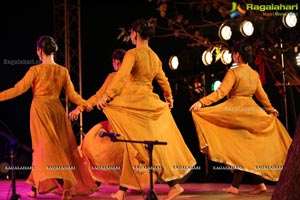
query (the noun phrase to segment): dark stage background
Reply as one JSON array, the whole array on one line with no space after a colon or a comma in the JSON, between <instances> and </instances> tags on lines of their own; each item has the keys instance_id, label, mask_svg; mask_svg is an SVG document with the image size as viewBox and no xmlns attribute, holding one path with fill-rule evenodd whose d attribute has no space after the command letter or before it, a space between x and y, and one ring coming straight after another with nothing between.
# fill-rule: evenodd
<instances>
[{"instance_id":1,"label":"dark stage background","mask_svg":"<svg viewBox=\"0 0 300 200\"><path fill-rule=\"evenodd\" d=\"M132 47L130 43L125 43L117 39L119 32L118 27L128 27L133 20L138 17L149 18L153 13L154 9L152 4L145 0L135 1L119 1L121 2L85 0L81 2L82 54L82 77L83 97L87 98L94 94L102 84L108 73L113 70L111 63L111 54L114 49L121 47L127 49ZM40 0L20 1L12 0L6 2L6 6L2 5L0 9L1 30L0 79L0 91L13 86L17 81L21 79L30 67L38 62L38 58L36 54L36 39L41 35L54 35L53 28L53 2L50 0ZM199 152L198 141L191 116L188 109L193 102L190 99L188 91L183 88L177 88L173 83L174 91L175 107L172 111L174 117L180 129L187 144L198 161L198 166L201 166L201 170L196 171L188 178L187 182L230 182L232 173L229 171L220 171L212 170L212 166L220 165L216 163L209 162L209 169L207 175L205 168L205 157ZM4 102L0 102L0 130L17 139L20 143L30 147L31 143L29 125L29 113L32 95L31 90L16 98ZM169 39L161 40L154 39L150 45L159 55L165 61L171 53L184 46L180 43L175 43ZM292 136L296 122L294 111L299 115L299 105L292 106L293 100L299 103L299 93L290 87L287 94L290 128L290 133ZM265 87L266 91L275 107L281 112L280 119L284 122L284 113L282 99L282 95L280 95L271 78L267 77L268 81ZM85 133L94 125L100 121L105 120L105 115L96 109L91 112L83 114L83 127ZM17 155L16 164L30 166L31 164L31 153L20 147L16 150ZM4 137L0 137L0 162L9 161L9 144ZM167 62L164 62L166 71L171 81L178 75L168 69ZM26 178L29 171L20 171L16 176L20 178ZM0 172L1 178L6 178L4 174ZM17 65L11 62L19 62ZM78 136L76 130L74 135ZM243 181L251 181L247 179Z\"/></svg>"}]
</instances>

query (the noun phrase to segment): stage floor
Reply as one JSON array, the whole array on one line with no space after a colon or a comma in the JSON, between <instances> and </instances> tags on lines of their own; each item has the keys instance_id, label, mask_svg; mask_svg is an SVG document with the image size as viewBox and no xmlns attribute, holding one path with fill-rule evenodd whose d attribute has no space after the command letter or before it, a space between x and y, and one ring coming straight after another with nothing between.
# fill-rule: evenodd
<instances>
[{"instance_id":1,"label":"stage floor","mask_svg":"<svg viewBox=\"0 0 300 200\"><path fill-rule=\"evenodd\" d=\"M217 183L185 183L181 184L185 190L182 194L174 199L179 200L190 200L195 199L208 200L231 200L235 199L248 200L270 200L275 187L276 186L271 185L267 185L267 191L263 193L256 195L248 195L247 192L251 190L254 186L245 184L241 185L240 190L240 195L235 195L222 192L222 188L230 186L229 184ZM116 192L119 186L115 185L110 185L102 184L99 188L98 192L88 196L77 196L71 199L76 199L107 200L112 199L109 194ZM8 200L12 198L11 181L9 180L0 180L0 200ZM16 180L16 194L19 194L21 196L20 200L26 200L33 199L26 196L26 192L28 192L31 187L23 180ZM158 200L165 196L168 191L168 186L165 184L155 184L154 189L158 198ZM143 200L147 196L146 194L136 193L131 192L126 194L126 200ZM38 195L36 199L44 199L42 200L50 199L48 200L60 199L60 196L53 194Z\"/></svg>"}]
</instances>

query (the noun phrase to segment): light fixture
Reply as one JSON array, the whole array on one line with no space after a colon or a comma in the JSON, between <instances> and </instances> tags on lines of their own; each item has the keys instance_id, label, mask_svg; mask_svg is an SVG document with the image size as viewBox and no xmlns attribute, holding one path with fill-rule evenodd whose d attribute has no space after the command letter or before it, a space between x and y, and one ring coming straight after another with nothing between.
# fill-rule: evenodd
<instances>
[{"instance_id":1,"label":"light fixture","mask_svg":"<svg viewBox=\"0 0 300 200\"><path fill-rule=\"evenodd\" d=\"M241 22L240 27L240 32L244 37L248 37L252 35L254 31L254 27L252 22L248 20L245 20Z\"/></svg>"},{"instance_id":2,"label":"light fixture","mask_svg":"<svg viewBox=\"0 0 300 200\"><path fill-rule=\"evenodd\" d=\"M219 80L215 80L211 85L211 89L212 91L216 91L220 86L221 85L221 81Z\"/></svg>"},{"instance_id":3,"label":"light fixture","mask_svg":"<svg viewBox=\"0 0 300 200\"><path fill-rule=\"evenodd\" d=\"M283 15L282 20L282 21L285 27L288 28L292 28L296 26L297 22L297 15L293 12L287 12Z\"/></svg>"},{"instance_id":4,"label":"light fixture","mask_svg":"<svg viewBox=\"0 0 300 200\"><path fill-rule=\"evenodd\" d=\"M231 63L232 61L232 55L228 49L225 49L221 51L221 62L225 65L227 65Z\"/></svg>"},{"instance_id":5,"label":"light fixture","mask_svg":"<svg viewBox=\"0 0 300 200\"><path fill-rule=\"evenodd\" d=\"M230 26L226 21L219 27L218 34L219 38L226 41L230 39L232 35L232 31Z\"/></svg>"},{"instance_id":6,"label":"light fixture","mask_svg":"<svg viewBox=\"0 0 300 200\"><path fill-rule=\"evenodd\" d=\"M236 39L239 37L244 36L242 37L247 37L251 36L254 32L254 26L252 22L248 19L242 18L244 19L240 19L228 20L224 21L219 28L218 33L219 38L226 41L231 39L233 36L235 40Z\"/></svg>"},{"instance_id":7,"label":"light fixture","mask_svg":"<svg viewBox=\"0 0 300 200\"><path fill-rule=\"evenodd\" d=\"M173 55L169 58L169 66L171 70L177 70L177 69L179 65L179 60L177 56Z\"/></svg>"},{"instance_id":8,"label":"light fixture","mask_svg":"<svg viewBox=\"0 0 300 200\"><path fill-rule=\"evenodd\" d=\"M209 50L205 50L202 55L202 61L205 66L207 66L211 64L213 60L213 56L212 51L208 49Z\"/></svg>"},{"instance_id":9,"label":"light fixture","mask_svg":"<svg viewBox=\"0 0 300 200\"><path fill-rule=\"evenodd\" d=\"M300 54L299 52L296 56L296 62L297 66L300 66Z\"/></svg>"}]
</instances>

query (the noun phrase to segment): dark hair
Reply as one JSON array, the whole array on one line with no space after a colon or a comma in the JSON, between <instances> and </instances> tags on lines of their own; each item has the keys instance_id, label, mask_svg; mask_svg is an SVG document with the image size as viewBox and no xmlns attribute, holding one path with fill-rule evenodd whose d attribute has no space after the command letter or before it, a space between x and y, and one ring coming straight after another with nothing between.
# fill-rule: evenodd
<instances>
[{"instance_id":1,"label":"dark hair","mask_svg":"<svg viewBox=\"0 0 300 200\"><path fill-rule=\"evenodd\" d=\"M155 32L155 29L153 25L148 21L142 18L138 19L137 19L132 23L131 28L131 30L135 31L140 34L141 38L144 39L148 39L153 36L154 36Z\"/></svg>"},{"instance_id":2,"label":"dark hair","mask_svg":"<svg viewBox=\"0 0 300 200\"><path fill-rule=\"evenodd\" d=\"M122 62L124 56L126 51L123 49L117 49L113 51L112 55L112 59L117 59L121 61Z\"/></svg>"},{"instance_id":3,"label":"dark hair","mask_svg":"<svg viewBox=\"0 0 300 200\"><path fill-rule=\"evenodd\" d=\"M246 62L250 64L254 63L253 62L253 50L250 42L248 41L243 41L243 40L238 42L233 45L232 50L234 52L238 52L242 58L244 62Z\"/></svg>"},{"instance_id":4,"label":"dark hair","mask_svg":"<svg viewBox=\"0 0 300 200\"><path fill-rule=\"evenodd\" d=\"M51 36L40 36L37 41L36 44L38 48L41 48L46 55L50 55L51 54L57 52L58 48L58 46L55 41Z\"/></svg>"}]
</instances>

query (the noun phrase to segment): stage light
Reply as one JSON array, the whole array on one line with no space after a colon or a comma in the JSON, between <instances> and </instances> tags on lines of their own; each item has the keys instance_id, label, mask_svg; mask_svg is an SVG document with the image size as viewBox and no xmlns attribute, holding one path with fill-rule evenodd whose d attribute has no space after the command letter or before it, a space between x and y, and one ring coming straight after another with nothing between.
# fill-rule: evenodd
<instances>
[{"instance_id":1,"label":"stage light","mask_svg":"<svg viewBox=\"0 0 300 200\"><path fill-rule=\"evenodd\" d=\"M300 66L300 54L299 52L296 56L296 62L297 66Z\"/></svg>"},{"instance_id":2,"label":"stage light","mask_svg":"<svg viewBox=\"0 0 300 200\"><path fill-rule=\"evenodd\" d=\"M226 41L230 39L232 35L232 31L230 26L226 21L219 27L218 34L219 38Z\"/></svg>"},{"instance_id":3,"label":"stage light","mask_svg":"<svg viewBox=\"0 0 300 200\"><path fill-rule=\"evenodd\" d=\"M221 53L221 62L225 65L230 64L232 61L232 55L228 49L224 49L226 50L222 50Z\"/></svg>"},{"instance_id":4,"label":"stage light","mask_svg":"<svg viewBox=\"0 0 300 200\"><path fill-rule=\"evenodd\" d=\"M179 65L179 60L177 56L172 55L169 60L169 66L171 70L177 70L177 69Z\"/></svg>"},{"instance_id":5,"label":"stage light","mask_svg":"<svg viewBox=\"0 0 300 200\"><path fill-rule=\"evenodd\" d=\"M219 80L214 81L211 85L211 89L212 91L216 91L220 86L221 85L221 81Z\"/></svg>"},{"instance_id":6,"label":"stage light","mask_svg":"<svg viewBox=\"0 0 300 200\"><path fill-rule=\"evenodd\" d=\"M245 20L241 22L240 26L240 30L241 34L245 37L248 37L252 35L254 31L254 27L252 22L248 20Z\"/></svg>"},{"instance_id":7,"label":"stage light","mask_svg":"<svg viewBox=\"0 0 300 200\"><path fill-rule=\"evenodd\" d=\"M207 66L211 64L213 60L213 56L212 51L208 49L209 50L205 50L202 55L202 61L205 66Z\"/></svg>"},{"instance_id":8,"label":"stage light","mask_svg":"<svg viewBox=\"0 0 300 200\"><path fill-rule=\"evenodd\" d=\"M209 48L202 53L202 61L205 66L211 65L212 63L213 62L217 62L219 59L225 65L230 64L232 61L232 56L230 52L227 48L223 48L222 45L218 44L214 44L216 45Z\"/></svg>"},{"instance_id":9,"label":"stage light","mask_svg":"<svg viewBox=\"0 0 300 200\"><path fill-rule=\"evenodd\" d=\"M293 12L287 12L283 15L282 20L282 21L285 27L288 28L292 28L296 26L297 22L297 15Z\"/></svg>"},{"instance_id":10,"label":"stage light","mask_svg":"<svg viewBox=\"0 0 300 200\"><path fill-rule=\"evenodd\" d=\"M254 32L254 26L252 22L250 20L243 18L244 19L227 20L219 27L218 34L219 38L226 41L231 39L232 37L235 39L236 39L242 36L244 37L248 37L252 35Z\"/></svg>"}]
</instances>

